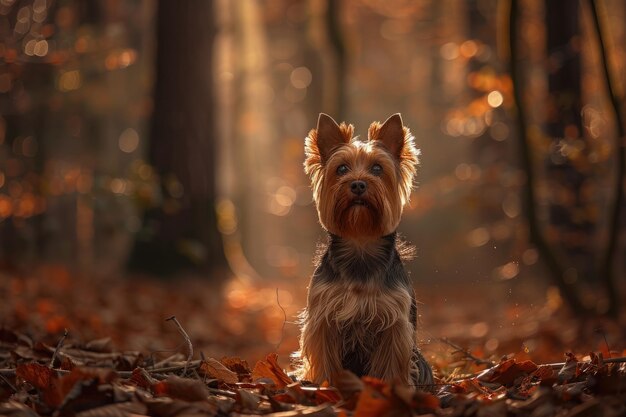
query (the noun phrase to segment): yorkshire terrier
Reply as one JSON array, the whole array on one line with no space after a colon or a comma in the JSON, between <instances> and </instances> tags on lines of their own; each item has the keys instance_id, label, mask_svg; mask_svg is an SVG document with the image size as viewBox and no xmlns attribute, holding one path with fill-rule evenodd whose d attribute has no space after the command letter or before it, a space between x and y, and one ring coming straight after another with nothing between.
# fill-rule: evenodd
<instances>
[{"instance_id":1,"label":"yorkshire terrier","mask_svg":"<svg viewBox=\"0 0 626 417\"><path fill-rule=\"evenodd\" d=\"M347 369L359 376L367 375L407 384L425 385L432 384L432 371L418 349L416 338L417 304L412 283L402 264L413 249L398 238L396 231L404 206L408 202L418 162L418 151L408 127L404 127L399 113L389 117L384 123L374 122L369 128L367 141L353 136L354 127L345 123L338 124L328 115L320 113L316 129L311 130L305 142L305 171L311 178L313 195L321 225L328 233L328 244L320 250L309 288L307 306L301 315L302 330L300 340L301 378L317 383L335 380L340 370Z\"/></svg>"}]
</instances>

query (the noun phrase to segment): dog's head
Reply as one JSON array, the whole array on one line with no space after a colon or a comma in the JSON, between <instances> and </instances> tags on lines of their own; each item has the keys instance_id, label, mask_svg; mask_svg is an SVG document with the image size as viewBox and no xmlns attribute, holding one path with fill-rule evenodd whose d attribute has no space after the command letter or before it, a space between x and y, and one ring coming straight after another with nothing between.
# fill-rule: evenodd
<instances>
[{"instance_id":1,"label":"dog's head","mask_svg":"<svg viewBox=\"0 0 626 417\"><path fill-rule=\"evenodd\" d=\"M353 136L354 128L344 122L339 125L329 116L323 113L319 116L317 128L310 131L305 143L305 171L311 178L313 194L321 225L329 232L345 238L377 238L393 232L397 228L404 206L409 200L418 161L419 152L415 146L413 137L407 127L403 126L400 114L391 115L384 123L375 122L370 125L366 141Z\"/></svg>"}]
</instances>

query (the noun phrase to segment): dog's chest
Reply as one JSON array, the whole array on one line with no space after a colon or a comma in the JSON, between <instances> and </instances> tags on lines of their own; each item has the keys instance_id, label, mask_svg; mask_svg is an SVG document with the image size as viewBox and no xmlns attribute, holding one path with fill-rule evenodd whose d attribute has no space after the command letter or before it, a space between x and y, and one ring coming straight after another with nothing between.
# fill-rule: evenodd
<instances>
[{"instance_id":1,"label":"dog's chest","mask_svg":"<svg viewBox=\"0 0 626 417\"><path fill-rule=\"evenodd\" d=\"M401 320L408 320L411 303L411 295L407 290L399 288L384 288L375 284L370 284L335 282L325 282L312 287L310 295L314 305L320 307L318 314L322 314L328 323L333 324L342 329L358 327L375 331L379 331L389 327Z\"/></svg>"}]
</instances>

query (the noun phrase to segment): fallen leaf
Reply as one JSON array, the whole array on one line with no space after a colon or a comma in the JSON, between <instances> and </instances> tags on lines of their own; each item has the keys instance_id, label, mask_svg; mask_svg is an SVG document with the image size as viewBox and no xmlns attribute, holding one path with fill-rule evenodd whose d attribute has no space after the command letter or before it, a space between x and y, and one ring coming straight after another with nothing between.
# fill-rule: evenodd
<instances>
[{"instance_id":1,"label":"fallen leaf","mask_svg":"<svg viewBox=\"0 0 626 417\"><path fill-rule=\"evenodd\" d=\"M209 358L201 363L198 369L199 374L210 378L217 379L230 384L237 383L239 380L237 374L215 359Z\"/></svg>"},{"instance_id":2,"label":"fallen leaf","mask_svg":"<svg viewBox=\"0 0 626 417\"><path fill-rule=\"evenodd\" d=\"M210 394L207 387L201 381L178 377L179 376L170 376L165 381L161 381L153 385L153 390L156 396L169 396L173 398L191 402L196 401L203 401L207 399Z\"/></svg>"},{"instance_id":3,"label":"fallen leaf","mask_svg":"<svg viewBox=\"0 0 626 417\"><path fill-rule=\"evenodd\" d=\"M148 391L153 385L155 385L158 381L153 378L145 369L141 368L135 368L132 372L131 377L128 379L131 383Z\"/></svg>"},{"instance_id":4,"label":"fallen leaf","mask_svg":"<svg viewBox=\"0 0 626 417\"><path fill-rule=\"evenodd\" d=\"M148 412L149 416L162 417L189 416L189 417L208 416L216 416L219 409L218 405L212 402L204 401L189 402L165 397L166 398L160 398L150 399L146 398L141 400L148 408Z\"/></svg>"},{"instance_id":5,"label":"fallen leaf","mask_svg":"<svg viewBox=\"0 0 626 417\"><path fill-rule=\"evenodd\" d=\"M559 381L563 383L571 380L577 375L578 361L576 357L572 353L568 352L566 355L566 361L562 368L558 371L558 377Z\"/></svg>"},{"instance_id":6,"label":"fallen leaf","mask_svg":"<svg viewBox=\"0 0 626 417\"><path fill-rule=\"evenodd\" d=\"M106 353L111 353L113 350L113 346L111 338L106 337L94 340L93 340L85 344L84 348L89 351L95 352Z\"/></svg>"},{"instance_id":7,"label":"fallen leaf","mask_svg":"<svg viewBox=\"0 0 626 417\"><path fill-rule=\"evenodd\" d=\"M238 357L224 357L219 361L230 370L234 372L240 376L248 376L251 374L251 370L247 362Z\"/></svg>"},{"instance_id":8,"label":"fallen leaf","mask_svg":"<svg viewBox=\"0 0 626 417\"><path fill-rule=\"evenodd\" d=\"M273 413L269 416L274 417L295 417L299 416L314 417L335 417L336 413L330 405L320 405L315 407L304 407L296 408L293 410ZM241 417L247 416L243 414L238 415Z\"/></svg>"},{"instance_id":9,"label":"fallen leaf","mask_svg":"<svg viewBox=\"0 0 626 417\"><path fill-rule=\"evenodd\" d=\"M519 362L512 358L503 361L494 367L482 372L477 378L477 379L481 381L498 383L505 386L509 386L517 379L536 371L537 365L533 362L529 360Z\"/></svg>"},{"instance_id":10,"label":"fallen leaf","mask_svg":"<svg viewBox=\"0 0 626 417\"><path fill-rule=\"evenodd\" d=\"M278 356L275 352L267 355L266 360L258 361L252 372L252 379L255 380L266 378L272 380L277 387L282 388L294 382L283 370L278 363Z\"/></svg>"},{"instance_id":11,"label":"fallen leaf","mask_svg":"<svg viewBox=\"0 0 626 417\"><path fill-rule=\"evenodd\" d=\"M61 392L59 378L56 371L48 367L38 363L30 363L26 364L19 364L16 369L16 376L31 384L41 392L43 401L49 406L55 408L61 404L64 396Z\"/></svg>"},{"instance_id":12,"label":"fallen leaf","mask_svg":"<svg viewBox=\"0 0 626 417\"><path fill-rule=\"evenodd\" d=\"M392 406L390 395L390 386L383 381L370 377L363 377L364 387L363 391L360 394L356 406L354 416L357 417L376 417L384 414L391 410Z\"/></svg>"}]
</instances>

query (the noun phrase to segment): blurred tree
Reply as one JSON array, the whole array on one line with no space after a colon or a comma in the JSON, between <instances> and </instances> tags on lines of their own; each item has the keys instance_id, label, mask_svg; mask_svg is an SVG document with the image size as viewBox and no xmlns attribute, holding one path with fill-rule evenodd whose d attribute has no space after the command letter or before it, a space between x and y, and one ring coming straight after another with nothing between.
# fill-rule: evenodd
<instances>
[{"instance_id":1,"label":"blurred tree","mask_svg":"<svg viewBox=\"0 0 626 417\"><path fill-rule=\"evenodd\" d=\"M623 205L624 145L622 139L617 139L615 147L618 152L616 186L612 198L606 245L602 245L602 263L598 266L595 261L595 253L592 246L599 221L585 188L596 182L588 156L589 145L585 141L582 119L581 74L579 35L579 11L577 3L554 1L546 4L546 18L549 71L549 87L548 114L546 130L552 142L547 169L548 180L551 184L549 222L557 232L552 231L553 239L546 239L541 229L536 211L535 176L532 166L533 159L522 95L524 88L518 65L518 1L511 2L510 27L511 75L521 143L521 156L522 166L527 173L527 182L524 193L524 201L531 239L539 251L563 297L576 315L583 316L593 313L617 317L620 305L615 279L614 261L620 225L620 213ZM597 46L602 60L604 81L612 105L619 138L623 138L624 128L621 113L621 101L617 96L613 85L595 2L589 1L598 42ZM583 302L579 292L581 281L594 285L594 306ZM599 295L598 287L602 287L605 295Z\"/></svg>"},{"instance_id":2,"label":"blurred tree","mask_svg":"<svg viewBox=\"0 0 626 417\"><path fill-rule=\"evenodd\" d=\"M522 94L524 90L523 79L519 66L519 46L520 38L518 34L519 26L519 12L520 6L517 0L512 0L510 5L509 24L510 71L513 87L513 93L517 123L520 141L520 164L526 175L526 182L523 192L523 203L529 231L529 238L536 247L550 274L552 281L558 288L563 298L575 314L581 316L585 315L586 309L582 302L575 286L565 280L565 270L563 261L553 249L545 237L540 224L536 209L537 198L535 192L536 178L533 166L533 150L530 144L527 122L527 118Z\"/></svg>"},{"instance_id":3,"label":"blurred tree","mask_svg":"<svg viewBox=\"0 0 626 417\"><path fill-rule=\"evenodd\" d=\"M327 0L322 23L324 27L322 36L326 38L326 44L320 48L320 52L323 64L323 111L333 115L338 120L345 120L347 108L346 93L347 56L341 21L341 2L337 0Z\"/></svg>"},{"instance_id":4,"label":"blurred tree","mask_svg":"<svg viewBox=\"0 0 626 417\"><path fill-rule=\"evenodd\" d=\"M595 262L593 250L595 223L593 205L584 189L593 181L590 163L586 163L586 157L589 151L582 124L582 111L579 3L565 0L553 0L546 3L546 17L548 68L548 114L545 129L552 142L551 151L547 160L547 177L553 198L550 203L549 210L550 224L556 229L554 235L572 267L565 271L568 281L574 282L579 279L586 282L593 281ZM568 152L576 148L582 149L580 153Z\"/></svg>"},{"instance_id":5,"label":"blurred tree","mask_svg":"<svg viewBox=\"0 0 626 417\"><path fill-rule=\"evenodd\" d=\"M616 155L616 172L613 189L613 199L609 214L608 229L608 236L605 250L602 257L599 272L599 278L603 281L608 301L607 314L613 317L618 317L620 308L618 279L615 265L618 249L618 240L624 227L621 219L624 209L624 178L626 174L626 144L624 140L626 133L626 128L623 117L623 109L624 97L619 94L615 85L615 77L612 73L609 62L604 33L598 10L598 3L594 0L589 0L588 3L591 14L598 47L600 54L605 88L610 100L617 133L614 138L614 148Z\"/></svg>"},{"instance_id":6,"label":"blurred tree","mask_svg":"<svg viewBox=\"0 0 626 417\"><path fill-rule=\"evenodd\" d=\"M2 199L13 198L15 207L10 216L0 214L0 269L18 269L24 264L33 261L44 254L49 236L45 233L43 224L45 214L40 210L19 210L20 203L33 197L38 198L41 192L41 176L44 170L45 160L45 149L42 142L47 133L51 109L50 101L54 88L54 70L53 65L41 58L41 53L28 56L22 51L21 43L30 38L23 28L18 28L22 14L32 6L29 1L20 1L3 10L0 33L0 48L14 53L20 58L12 57L7 52L0 66L0 75L5 81L0 98L0 161L7 164L0 168L1 183L9 185L3 191L8 192L8 197L1 193ZM43 16L54 16L57 10L57 4L51 4ZM46 18L41 24L49 23L50 18ZM30 27L31 31L36 31L37 27ZM1 148L2 144L6 146L6 150Z\"/></svg>"},{"instance_id":7,"label":"blurred tree","mask_svg":"<svg viewBox=\"0 0 626 417\"><path fill-rule=\"evenodd\" d=\"M215 160L217 131L214 118L214 93L212 85L213 47L216 31L212 1L196 0L181 2L163 0L158 3L156 30L156 80L154 90L154 105L148 158L161 178L163 204L145 211L142 228L138 235L129 262L129 269L161 275L168 275L188 271L212 274L211 279L217 278L226 267L221 237L217 229L215 209L217 172Z\"/></svg>"}]
</instances>

